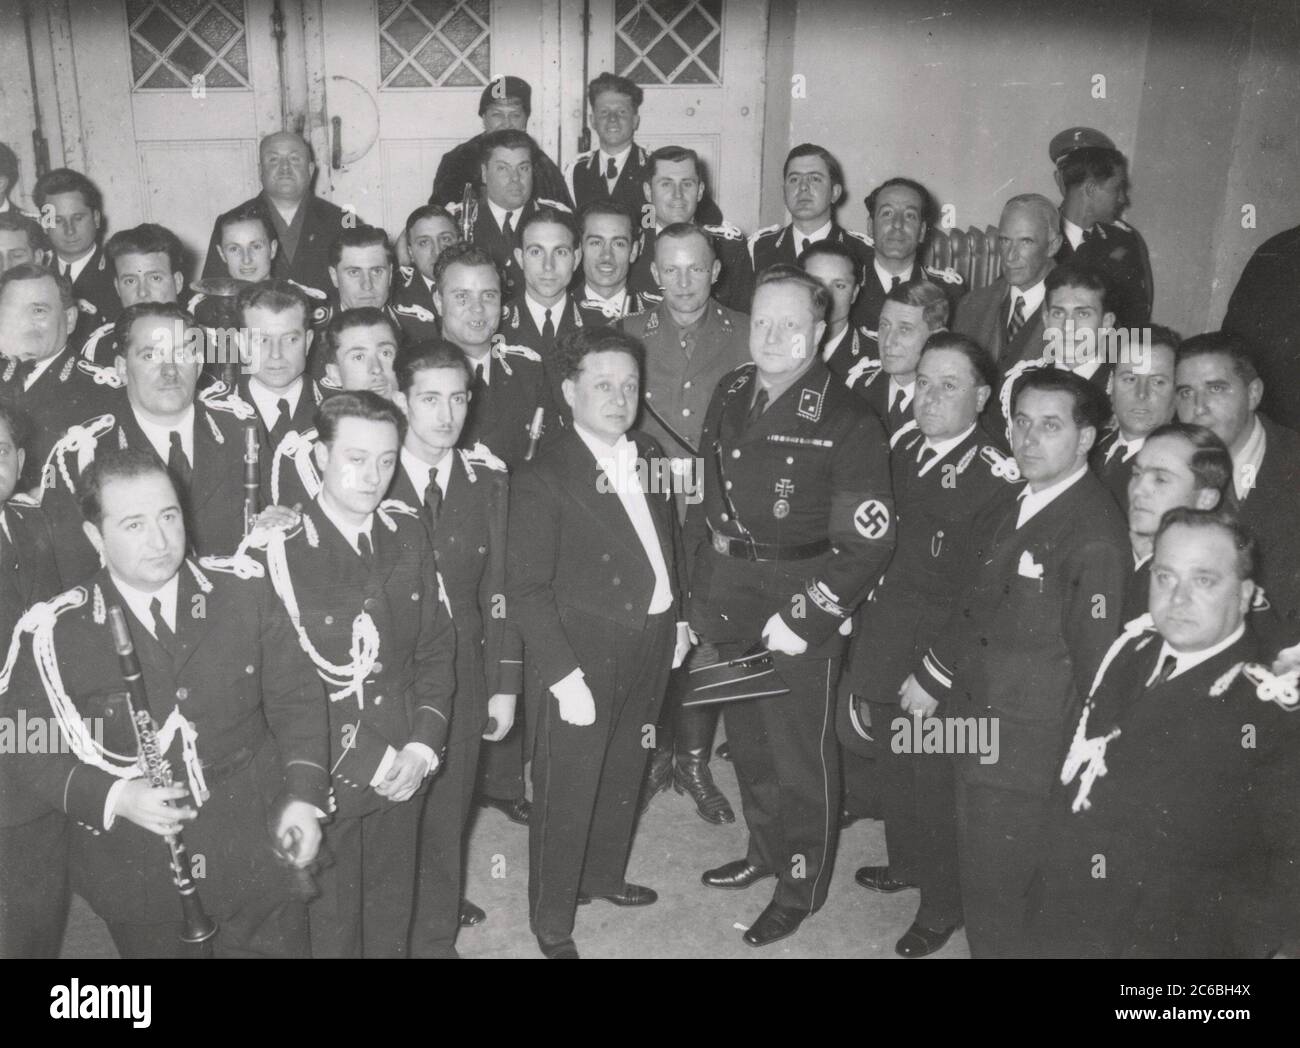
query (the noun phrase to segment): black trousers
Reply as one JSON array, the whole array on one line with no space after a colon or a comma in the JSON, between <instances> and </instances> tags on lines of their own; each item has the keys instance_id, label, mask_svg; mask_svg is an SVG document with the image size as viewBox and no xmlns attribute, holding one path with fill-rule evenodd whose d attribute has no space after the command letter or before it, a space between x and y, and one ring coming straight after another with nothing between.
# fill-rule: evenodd
<instances>
[{"instance_id":1,"label":"black trousers","mask_svg":"<svg viewBox=\"0 0 1300 1048\"><path fill-rule=\"evenodd\" d=\"M532 762L533 812L529 827L530 845L529 895L531 928L536 935L560 939L572 934L578 892L605 894L622 890L637 810L637 800L650 749L645 744L657 719L669 673L676 628L671 613L652 617L645 631L631 631L604 620L585 616L582 637L572 636L584 674L596 704L595 724L577 727L560 719L558 701L549 694L537 707L536 744Z\"/></svg>"},{"instance_id":2,"label":"black trousers","mask_svg":"<svg viewBox=\"0 0 1300 1048\"><path fill-rule=\"evenodd\" d=\"M119 954L125 959L196 959L205 956L207 950L213 958L231 958L306 959L312 956L306 904L298 901L273 900L266 902L250 898L249 905L233 913L214 915L218 928L216 935L206 944L190 944L181 942L182 922L140 923L109 923L107 927Z\"/></svg>"},{"instance_id":3,"label":"black trousers","mask_svg":"<svg viewBox=\"0 0 1300 1048\"><path fill-rule=\"evenodd\" d=\"M840 666L840 657L792 657L775 654L775 668L791 689L788 695L730 703L724 713L725 725L738 778L744 814L749 831L748 861L754 866L776 873L778 881L774 902L814 913L825 901L839 828L840 778L839 747L834 728L836 689ZM719 644L719 656L730 659L742 654L747 644Z\"/></svg>"},{"instance_id":4,"label":"black trousers","mask_svg":"<svg viewBox=\"0 0 1300 1048\"><path fill-rule=\"evenodd\" d=\"M950 754L896 753L891 743L893 735L892 722L898 718L910 719L897 705L871 704L874 735L878 740L887 850L891 877L919 886L920 900L916 921L927 928L938 929L955 925L962 920L961 890L958 866L954 771Z\"/></svg>"},{"instance_id":5,"label":"black trousers","mask_svg":"<svg viewBox=\"0 0 1300 1048\"><path fill-rule=\"evenodd\" d=\"M524 777L524 742L525 732L524 715L525 703L521 695L517 703L516 721L510 733L498 742L482 742L477 777L477 790L485 796L496 800L517 801L525 798Z\"/></svg>"},{"instance_id":6,"label":"black trousers","mask_svg":"<svg viewBox=\"0 0 1300 1048\"><path fill-rule=\"evenodd\" d=\"M0 827L0 959L57 959L61 947L70 899L68 868L68 829L63 812L51 811L21 825Z\"/></svg>"},{"instance_id":7,"label":"black trousers","mask_svg":"<svg viewBox=\"0 0 1300 1048\"><path fill-rule=\"evenodd\" d=\"M424 797L418 794L407 801L358 817L336 818L325 826L324 842L334 860L317 878L321 894L310 904L311 948L314 957L406 957L415 894L417 833Z\"/></svg>"}]
</instances>

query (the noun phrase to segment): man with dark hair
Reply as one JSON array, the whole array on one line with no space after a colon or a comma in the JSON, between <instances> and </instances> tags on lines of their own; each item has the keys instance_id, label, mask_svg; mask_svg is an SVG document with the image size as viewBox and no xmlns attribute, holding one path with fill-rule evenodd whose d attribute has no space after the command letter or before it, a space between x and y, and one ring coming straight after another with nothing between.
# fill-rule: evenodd
<instances>
[{"instance_id":1,"label":"man with dark hair","mask_svg":"<svg viewBox=\"0 0 1300 1048\"><path fill-rule=\"evenodd\" d=\"M13 772L15 755L7 753L0 757L0 958L52 959L58 956L69 902L67 859L67 828L64 815L21 786ZM0 399L0 637L8 639L26 608L56 595L62 588L49 523L34 500L16 493L25 455L25 421L16 409ZM10 725L13 709L4 701L0 713Z\"/></svg>"},{"instance_id":2,"label":"man with dark hair","mask_svg":"<svg viewBox=\"0 0 1300 1048\"><path fill-rule=\"evenodd\" d=\"M23 264L48 265L54 251L37 223L20 212L12 209L6 212L0 212L0 276L8 269Z\"/></svg>"},{"instance_id":3,"label":"man with dark hair","mask_svg":"<svg viewBox=\"0 0 1300 1048\"><path fill-rule=\"evenodd\" d=\"M120 348L113 373L116 389L102 401L103 415L82 419L54 444L46 471L44 501L56 532L61 570L65 578L82 578L94 572L96 553L81 531L82 517L75 500L77 478L101 448L133 448L152 455L172 473L185 515L186 534L199 555L231 552L243 536L243 425L254 417L254 409L236 397L195 396L205 343L202 330L176 304L144 302L126 308L118 319L114 337Z\"/></svg>"},{"instance_id":4,"label":"man with dark hair","mask_svg":"<svg viewBox=\"0 0 1300 1048\"><path fill-rule=\"evenodd\" d=\"M870 239L863 234L845 229L837 223L835 213L845 191L843 170L838 160L826 148L805 142L790 150L783 166L783 190L785 206L793 219L789 225L772 225L752 233L746 242L755 274L776 263L793 264L811 245L825 242L842 245L851 251L860 266L870 266Z\"/></svg>"},{"instance_id":5,"label":"man with dark hair","mask_svg":"<svg viewBox=\"0 0 1300 1048\"><path fill-rule=\"evenodd\" d=\"M266 135L259 144L259 165L262 188L259 194L219 217L215 223L203 271L205 277L222 276L228 271L221 252L220 227L232 213L243 213L253 209L263 215L279 245L274 257L273 274L276 278L292 279L308 288L325 289L330 286L327 268L332 245L342 231L363 224L360 217L316 196L312 188L317 167L309 145L300 135L286 131Z\"/></svg>"},{"instance_id":6,"label":"man with dark hair","mask_svg":"<svg viewBox=\"0 0 1300 1048\"><path fill-rule=\"evenodd\" d=\"M819 355L830 295L818 280L791 266L777 265L759 275L749 331L751 361L721 379L709 404L700 445L704 459L703 499L688 510L685 541L692 561L691 625L703 642L716 645L720 660L732 660L762 641L791 694L729 704L725 710L727 736L738 777L749 836L747 856L703 873L703 884L720 889L744 889L769 876L778 878L774 897L743 937L750 946L766 945L790 935L825 902L838 827L839 752L834 733L835 683L851 615L885 566L896 541L887 447L882 429L870 410L827 370Z\"/></svg>"},{"instance_id":7,"label":"man with dark hair","mask_svg":"<svg viewBox=\"0 0 1300 1048\"><path fill-rule=\"evenodd\" d=\"M33 200L40 211L42 227L46 230L55 250L55 264L60 275L67 277L72 284L74 298L85 317L85 331L114 319L122 307L113 284L114 275L107 264L107 256L99 244L99 236L103 227L102 198L100 191L84 174L67 168L58 168L40 177L33 190Z\"/></svg>"},{"instance_id":8,"label":"man with dark hair","mask_svg":"<svg viewBox=\"0 0 1300 1048\"><path fill-rule=\"evenodd\" d=\"M531 757L535 805L530 823L529 923L546 958L577 958L572 934L577 904L600 898L622 907L655 903L656 892L625 880L640 783L645 769L644 726L655 722L670 669L681 664L691 643L683 609L688 580L671 492L659 484L663 451L654 440L631 430L637 414L644 349L634 337L609 328L584 328L563 342L564 390L575 423L535 460L522 466L512 481L507 576L508 605L528 650L529 720L536 743Z\"/></svg>"},{"instance_id":9,"label":"man with dark hair","mask_svg":"<svg viewBox=\"0 0 1300 1048\"><path fill-rule=\"evenodd\" d=\"M448 342L424 343L400 370L398 402L409 422L389 495L422 510L450 607L456 635L456 690L452 723L444 763L430 790L421 823L419 876L411 946L412 957L454 957L457 926L473 926L486 918L486 913L463 896L465 834L472 808L482 741L496 742L522 730L522 715L516 722L516 704L523 685L522 643L506 617L504 600L509 481L505 464L480 443L471 450L456 450L470 406L470 372L464 353Z\"/></svg>"},{"instance_id":10,"label":"man with dark hair","mask_svg":"<svg viewBox=\"0 0 1300 1048\"><path fill-rule=\"evenodd\" d=\"M182 246L175 234L160 225L146 223L131 229L120 231L111 236L104 248L113 274L113 285L123 309L140 302L176 303L184 286L184 263ZM118 353L112 335L114 325L111 320L97 327L80 341L79 355L97 366L111 368Z\"/></svg>"},{"instance_id":11,"label":"man with dark hair","mask_svg":"<svg viewBox=\"0 0 1300 1048\"><path fill-rule=\"evenodd\" d=\"M1212 510L1229 507L1234 501L1228 492L1232 475L1232 461L1227 448L1214 432L1203 426L1174 421L1159 427L1144 438L1134 460L1125 501L1134 569L1126 587L1123 620L1126 624L1147 611L1151 563L1155 537L1163 518L1170 510L1181 507L1203 510Z\"/></svg>"},{"instance_id":12,"label":"man with dark hair","mask_svg":"<svg viewBox=\"0 0 1300 1048\"><path fill-rule=\"evenodd\" d=\"M29 491L42 485L42 471L51 448L67 428L108 409L112 388L97 381L89 370L78 361L69 337L80 315L68 279L30 262L12 267L0 276L0 399L20 409L32 428L18 490Z\"/></svg>"},{"instance_id":13,"label":"man with dark hair","mask_svg":"<svg viewBox=\"0 0 1300 1048\"><path fill-rule=\"evenodd\" d=\"M455 220L447 210L438 205L428 204L415 209L407 218L403 233L412 265L399 267L399 278L392 294L392 307L410 344L440 338L440 328L433 300L434 280L434 266L441 252L459 242L459 229Z\"/></svg>"},{"instance_id":14,"label":"man with dark hair","mask_svg":"<svg viewBox=\"0 0 1300 1048\"><path fill-rule=\"evenodd\" d=\"M519 77L496 75L480 94L478 110L485 131L445 153L439 163L429 203L447 207L464 202L466 184L471 185L473 195L479 195L483 185L481 169L483 140L488 134L505 129L526 132L531 112L531 86ZM563 174L551 158L534 145L532 185L539 197L560 202L571 209L573 205Z\"/></svg>"},{"instance_id":15,"label":"man with dark hair","mask_svg":"<svg viewBox=\"0 0 1300 1048\"><path fill-rule=\"evenodd\" d=\"M863 289L855 304L853 323L872 332L876 331L880 313L887 294L900 284L919 279L928 280L943 290L949 301L951 311L966 290L963 278L954 269L923 266L921 258L938 217L933 197L921 183L909 178L897 176L887 180L868 194L864 201L868 216L868 246L863 257L864 275Z\"/></svg>"},{"instance_id":16,"label":"man with dark hair","mask_svg":"<svg viewBox=\"0 0 1300 1048\"><path fill-rule=\"evenodd\" d=\"M951 328L983 345L1004 373L1020 360L1038 358L1043 346L1043 310L1046 294L1045 279L1051 269L1062 238L1059 229L1059 214L1050 200L1038 194L1020 194L1007 201L1000 217L997 247L1002 263L1002 275L989 286L971 291L957 305Z\"/></svg>"},{"instance_id":17,"label":"man with dark hair","mask_svg":"<svg viewBox=\"0 0 1300 1048\"><path fill-rule=\"evenodd\" d=\"M313 957L406 957L415 889L418 827L429 777L440 765L453 709L455 636L426 529L417 508L386 497L397 465L406 420L392 402L369 391L336 393L319 407L315 425L320 437L312 452L321 480L318 496L303 507L299 528L268 543L266 555L280 599L296 613L298 643L311 658L329 694L331 780L337 809L324 834L334 861L320 875L321 895L309 906ZM365 594L358 615L355 595Z\"/></svg>"},{"instance_id":18,"label":"man with dark hair","mask_svg":"<svg viewBox=\"0 0 1300 1048\"><path fill-rule=\"evenodd\" d=\"M1269 419L1300 432L1300 297L1291 293L1300 283L1300 225L1272 236L1254 252L1242 272L1230 299L1222 325L1223 331L1244 337L1265 389L1261 410Z\"/></svg>"},{"instance_id":19,"label":"man with dark hair","mask_svg":"<svg viewBox=\"0 0 1300 1048\"><path fill-rule=\"evenodd\" d=\"M1108 651L1058 776L1066 788L1050 816L1050 842L1029 900L1034 953L1047 956L1149 958L1268 957L1300 934L1300 892L1294 872L1300 860L1294 801L1300 788L1300 723L1295 716L1294 695L1266 669L1246 619L1253 597L1253 543L1248 532L1223 513L1177 507L1166 514L1155 538L1148 615L1132 623Z\"/></svg>"},{"instance_id":20,"label":"man with dark hair","mask_svg":"<svg viewBox=\"0 0 1300 1048\"><path fill-rule=\"evenodd\" d=\"M865 329L856 327L851 321L853 306L862 289L864 271L861 261L852 249L842 243L823 240L812 243L799 257L798 266L823 283L830 295L826 332L821 349L822 360L833 373L843 379L864 360L870 360L877 354L878 346Z\"/></svg>"},{"instance_id":21,"label":"man with dark hair","mask_svg":"<svg viewBox=\"0 0 1300 1048\"><path fill-rule=\"evenodd\" d=\"M1133 472L1135 460L1149 434L1170 422L1175 415L1174 376L1176 352L1181 340L1179 335L1167 328L1154 326L1149 329L1148 342L1143 352L1135 352L1115 362L1109 382L1109 390L1114 411L1114 427L1098 441L1090 456L1090 465L1114 496L1122 509L1127 511L1129 480ZM1062 305L1053 298L1054 306Z\"/></svg>"},{"instance_id":22,"label":"man with dark hair","mask_svg":"<svg viewBox=\"0 0 1300 1048\"><path fill-rule=\"evenodd\" d=\"M656 300L663 292L650 269L655 256L655 240L663 229L671 224L703 222L707 216L700 213L707 201L704 170L698 154L693 150L677 146L665 146L654 151L648 158L643 185L644 203L640 222L642 242L640 254L630 269L629 285L633 290ZM753 288L753 271L741 230L719 218L716 224L702 224L701 228L714 240L714 255L721 264L712 295L720 302L739 312L747 311Z\"/></svg>"},{"instance_id":23,"label":"man with dark hair","mask_svg":"<svg viewBox=\"0 0 1300 1048\"><path fill-rule=\"evenodd\" d=\"M289 869L313 863L329 798L326 704L310 664L296 646L293 627L264 578L227 575L224 559L188 561L182 499L165 466L146 450L113 448L102 451L80 476L81 526L104 564L79 586L47 602L20 627L32 635L9 680L0 682L7 708L35 718L59 719L61 745L16 759L13 773L25 788L71 819L71 885L104 921L123 958L197 957L197 947L181 940L182 915L164 838L183 831L190 858L205 858L197 891L216 926L213 950L218 957L309 957L304 909ZM138 658L146 707L132 706L107 616L120 608ZM141 770L138 718L148 718L175 784L157 786Z\"/></svg>"},{"instance_id":24,"label":"man with dark hair","mask_svg":"<svg viewBox=\"0 0 1300 1048\"><path fill-rule=\"evenodd\" d=\"M917 659L942 629L973 568L972 547L983 539L973 526L992 506L1015 499L1014 481L996 467L1002 458L977 422L997 380L996 370L982 348L964 336L941 332L928 337L917 365L914 402L917 428L895 443L890 459L896 512L903 525L889 566L863 606L849 670L853 692L842 695L836 725L842 743L855 755L875 757L883 808L888 859L885 865L863 866L854 877L860 885L876 893L894 893L913 886L920 888L920 905L911 926L894 948L901 957L922 957L941 949L962 921L952 756L895 744L909 728L907 716L900 718L899 689ZM912 739L924 732L924 720L912 719Z\"/></svg>"},{"instance_id":25,"label":"man with dark hair","mask_svg":"<svg viewBox=\"0 0 1300 1048\"><path fill-rule=\"evenodd\" d=\"M596 133L599 147L578 154L565 169L565 179L576 208L581 211L590 203L598 201L616 201L638 215L643 202L642 188L648 157L647 151L635 143L634 137L640 123L639 112L644 96L642 88L629 79L607 71L602 73L589 83L587 93L592 125Z\"/></svg>"},{"instance_id":26,"label":"man with dark hair","mask_svg":"<svg viewBox=\"0 0 1300 1048\"><path fill-rule=\"evenodd\" d=\"M1073 262L1095 266L1105 273L1114 291L1114 312L1121 327L1145 326L1152 314L1153 284L1147 247L1141 235L1119 217L1129 204L1128 162L1107 136L1091 128L1077 127L1061 132L1049 143L1049 156L1055 167L1054 177L1063 197L1060 212L1061 245L1054 258L1059 263Z\"/></svg>"},{"instance_id":27,"label":"man with dark hair","mask_svg":"<svg viewBox=\"0 0 1300 1048\"><path fill-rule=\"evenodd\" d=\"M1238 502L1240 523L1255 536L1259 549L1259 564L1255 579L1284 624L1291 628L1300 623L1300 557L1296 553L1295 524L1300 518L1300 436L1262 416L1257 410L1265 391L1243 339L1220 332L1200 335L1183 342L1178 351L1175 378L1178 419L1209 427L1225 442L1233 458L1233 491Z\"/></svg>"},{"instance_id":28,"label":"man with dark hair","mask_svg":"<svg viewBox=\"0 0 1300 1048\"><path fill-rule=\"evenodd\" d=\"M676 505L680 521L684 522L689 502L698 498L701 477L698 461L705 414L718 380L748 360L749 318L709 298L720 264L714 256L714 242L699 226L683 223L667 226L655 240L653 273L664 292L664 300L645 313L623 320L621 328L642 342L647 352L641 427L667 450L678 486ZM685 708L679 704L689 690L689 668L708 654L698 653L672 678L650 770L644 802L671 785L690 794L701 817L712 823L734 822L734 811L711 777L709 758L718 716L715 708Z\"/></svg>"},{"instance_id":29,"label":"man with dark hair","mask_svg":"<svg viewBox=\"0 0 1300 1048\"><path fill-rule=\"evenodd\" d=\"M1103 391L1065 369L1039 369L1023 374L1013 394L1012 462L991 451L988 456L997 474L1027 479L1018 500L998 500L974 522L968 580L949 617L900 689L902 712L927 718L937 714L966 734L944 733L954 740L958 845L962 904L971 954L977 957L1018 956L1024 952L1023 896L1041 852L1043 827L1053 780L1067 736L1105 651L1119 631L1122 602L1131 562L1124 522L1119 509L1087 467L1087 456L1110 412Z\"/></svg>"},{"instance_id":30,"label":"man with dark hair","mask_svg":"<svg viewBox=\"0 0 1300 1048\"><path fill-rule=\"evenodd\" d=\"M644 312L653 304L647 297L630 289L628 285L631 265L639 257L641 246L640 230L633 212L619 202L596 199L585 205L579 217L582 270L575 276L572 288L582 307L602 314L608 323Z\"/></svg>"},{"instance_id":31,"label":"man with dark hair","mask_svg":"<svg viewBox=\"0 0 1300 1048\"><path fill-rule=\"evenodd\" d=\"M256 283L272 279L272 273L279 246L269 219L261 209L254 206L243 209L237 209L219 216L215 229L218 251L225 268L225 275L237 280Z\"/></svg>"}]
</instances>

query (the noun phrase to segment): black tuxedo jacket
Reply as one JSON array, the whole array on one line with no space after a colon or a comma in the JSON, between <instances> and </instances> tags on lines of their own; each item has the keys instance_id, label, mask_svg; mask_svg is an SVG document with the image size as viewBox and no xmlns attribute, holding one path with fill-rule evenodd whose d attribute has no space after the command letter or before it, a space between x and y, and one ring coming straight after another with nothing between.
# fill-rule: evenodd
<instances>
[{"instance_id":1,"label":"black tuxedo jacket","mask_svg":"<svg viewBox=\"0 0 1300 1048\"><path fill-rule=\"evenodd\" d=\"M275 278L292 280L318 290L327 291L333 287L328 274L330 250L344 228L345 210L310 193L299 206L307 208L295 255L291 257L281 243L271 270ZM204 277L227 276L227 269L220 255L220 225L229 215L251 208L263 213L268 229L275 233L270 213L274 208L264 194L260 194L219 217L214 225L203 273ZM351 220L359 226L363 221L354 215Z\"/></svg>"},{"instance_id":2,"label":"black tuxedo jacket","mask_svg":"<svg viewBox=\"0 0 1300 1048\"><path fill-rule=\"evenodd\" d=\"M78 329L88 330L115 319L123 308L115 286L115 269L102 244L97 246L94 253L73 283L73 293L78 302L80 313ZM54 268L61 271L62 265L57 259Z\"/></svg>"},{"instance_id":3,"label":"black tuxedo jacket","mask_svg":"<svg viewBox=\"0 0 1300 1048\"><path fill-rule=\"evenodd\" d=\"M1137 453L1136 450L1125 460L1121 451L1116 451L1108 463L1106 459L1107 455L1119 438L1119 430L1115 429L1107 433L1098 440L1089 456L1090 467L1110 492L1123 512L1127 515L1128 503L1128 485L1132 475Z\"/></svg>"},{"instance_id":4,"label":"black tuxedo jacket","mask_svg":"<svg viewBox=\"0 0 1300 1048\"><path fill-rule=\"evenodd\" d=\"M1300 518L1300 435L1261 416L1266 436L1265 454L1255 485L1239 504L1239 521L1257 538L1259 563L1255 580L1264 588L1270 602L1284 625L1294 628L1300 624L1300 552L1296 540L1296 523Z\"/></svg>"}]
</instances>

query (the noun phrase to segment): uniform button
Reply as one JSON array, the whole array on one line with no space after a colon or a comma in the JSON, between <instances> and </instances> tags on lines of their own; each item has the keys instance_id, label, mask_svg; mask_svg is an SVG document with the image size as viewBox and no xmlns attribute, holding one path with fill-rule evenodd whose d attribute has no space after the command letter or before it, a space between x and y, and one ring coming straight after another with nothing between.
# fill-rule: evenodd
<instances>
[{"instance_id":1,"label":"uniform button","mask_svg":"<svg viewBox=\"0 0 1300 1048\"><path fill-rule=\"evenodd\" d=\"M606 562L610 561L611 557L610 553L603 553L601 556L602 561Z\"/></svg>"},{"instance_id":2,"label":"uniform button","mask_svg":"<svg viewBox=\"0 0 1300 1048\"><path fill-rule=\"evenodd\" d=\"M734 449L732 452L733 459L738 459L741 457L741 453L740 449Z\"/></svg>"},{"instance_id":3,"label":"uniform button","mask_svg":"<svg viewBox=\"0 0 1300 1048\"><path fill-rule=\"evenodd\" d=\"M692 411L688 408L683 408L682 413L683 417L690 417Z\"/></svg>"},{"instance_id":4,"label":"uniform button","mask_svg":"<svg viewBox=\"0 0 1300 1048\"><path fill-rule=\"evenodd\" d=\"M376 661L373 666L372 671L375 674L381 674L384 668L382 662Z\"/></svg>"},{"instance_id":5,"label":"uniform button","mask_svg":"<svg viewBox=\"0 0 1300 1048\"><path fill-rule=\"evenodd\" d=\"M634 606L630 603L626 603L624 606L626 611L632 611Z\"/></svg>"},{"instance_id":6,"label":"uniform button","mask_svg":"<svg viewBox=\"0 0 1300 1048\"><path fill-rule=\"evenodd\" d=\"M362 606L367 610L373 610L377 607L378 601L372 597L370 598L366 598Z\"/></svg>"},{"instance_id":7,"label":"uniform button","mask_svg":"<svg viewBox=\"0 0 1300 1048\"><path fill-rule=\"evenodd\" d=\"M794 465L794 458L790 455L786 460L787 465Z\"/></svg>"},{"instance_id":8,"label":"uniform button","mask_svg":"<svg viewBox=\"0 0 1300 1048\"><path fill-rule=\"evenodd\" d=\"M729 521L730 517L727 513L721 513L720 518L721 522L725 523Z\"/></svg>"},{"instance_id":9,"label":"uniform button","mask_svg":"<svg viewBox=\"0 0 1300 1048\"><path fill-rule=\"evenodd\" d=\"M177 689L176 694L177 701L185 701L189 696L189 692L187 687L182 686Z\"/></svg>"},{"instance_id":10,"label":"uniform button","mask_svg":"<svg viewBox=\"0 0 1300 1048\"><path fill-rule=\"evenodd\" d=\"M692 384L690 380L686 380L683 385L683 390L688 390L691 388Z\"/></svg>"},{"instance_id":11,"label":"uniform button","mask_svg":"<svg viewBox=\"0 0 1300 1048\"><path fill-rule=\"evenodd\" d=\"M733 486L732 482L728 480L725 483L725 487L727 491L731 490Z\"/></svg>"},{"instance_id":12,"label":"uniform button","mask_svg":"<svg viewBox=\"0 0 1300 1048\"><path fill-rule=\"evenodd\" d=\"M979 641L980 645L987 647L988 645L988 639L982 636Z\"/></svg>"},{"instance_id":13,"label":"uniform button","mask_svg":"<svg viewBox=\"0 0 1300 1048\"><path fill-rule=\"evenodd\" d=\"M441 552L435 549L434 552L435 562L441 558Z\"/></svg>"},{"instance_id":14,"label":"uniform button","mask_svg":"<svg viewBox=\"0 0 1300 1048\"><path fill-rule=\"evenodd\" d=\"M334 623L334 619L332 615L327 614L324 619L325 625L331 625Z\"/></svg>"},{"instance_id":15,"label":"uniform button","mask_svg":"<svg viewBox=\"0 0 1300 1048\"><path fill-rule=\"evenodd\" d=\"M252 665L246 665L245 670L246 674L251 675L255 674L255 667Z\"/></svg>"},{"instance_id":16,"label":"uniform button","mask_svg":"<svg viewBox=\"0 0 1300 1048\"><path fill-rule=\"evenodd\" d=\"M612 578L612 585L617 586L621 585L621 579L616 576Z\"/></svg>"},{"instance_id":17,"label":"uniform button","mask_svg":"<svg viewBox=\"0 0 1300 1048\"><path fill-rule=\"evenodd\" d=\"M653 395L651 391L646 391L645 394L646 399L651 399Z\"/></svg>"},{"instance_id":18,"label":"uniform button","mask_svg":"<svg viewBox=\"0 0 1300 1048\"><path fill-rule=\"evenodd\" d=\"M380 695L375 697L373 701L375 705L381 704L384 696Z\"/></svg>"},{"instance_id":19,"label":"uniform button","mask_svg":"<svg viewBox=\"0 0 1300 1048\"><path fill-rule=\"evenodd\" d=\"M410 598L414 601L418 601L420 598L420 594L417 592L413 592Z\"/></svg>"},{"instance_id":20,"label":"uniform button","mask_svg":"<svg viewBox=\"0 0 1300 1048\"><path fill-rule=\"evenodd\" d=\"M480 545L478 548L479 555L485 555L487 551L487 547Z\"/></svg>"}]
</instances>

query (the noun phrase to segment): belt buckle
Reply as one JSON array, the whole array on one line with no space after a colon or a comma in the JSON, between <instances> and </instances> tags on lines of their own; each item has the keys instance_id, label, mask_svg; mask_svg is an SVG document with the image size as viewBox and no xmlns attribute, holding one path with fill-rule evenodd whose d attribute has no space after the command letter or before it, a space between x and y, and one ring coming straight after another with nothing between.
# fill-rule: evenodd
<instances>
[{"instance_id":1,"label":"belt buckle","mask_svg":"<svg viewBox=\"0 0 1300 1048\"><path fill-rule=\"evenodd\" d=\"M715 531L712 536L712 544L716 552L723 555L729 555L730 540L725 536Z\"/></svg>"}]
</instances>

